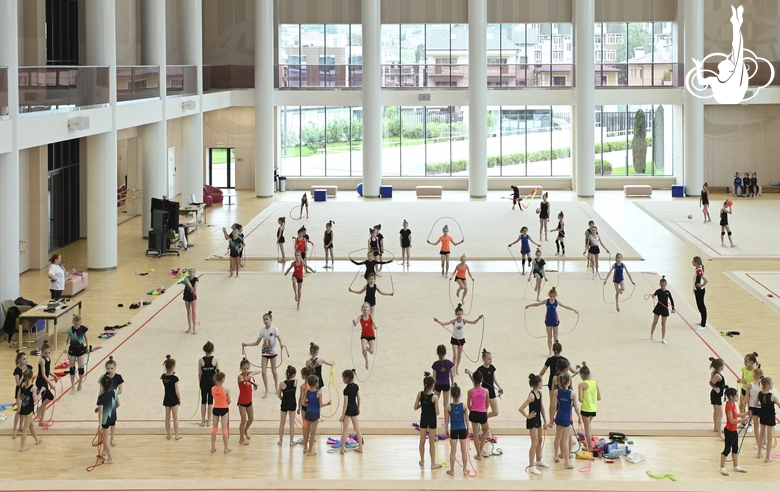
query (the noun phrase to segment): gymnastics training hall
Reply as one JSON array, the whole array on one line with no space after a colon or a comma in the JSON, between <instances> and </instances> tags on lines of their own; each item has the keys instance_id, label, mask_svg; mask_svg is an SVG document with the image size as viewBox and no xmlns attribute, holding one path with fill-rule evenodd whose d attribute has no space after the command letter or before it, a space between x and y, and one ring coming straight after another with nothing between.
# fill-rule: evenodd
<instances>
[{"instance_id":1,"label":"gymnastics training hall","mask_svg":"<svg viewBox=\"0 0 780 492\"><path fill-rule=\"evenodd\" d=\"M0 424L3 490L372 490L707 491L750 490L780 482L774 411L780 396L766 378L780 378L775 328L780 320L780 163L780 3L753 0L173 0L7 0L0 2L0 292L4 348L0 349ZM319 366L322 383L303 383L301 370ZM281 412L281 405L305 402L304 413ZM543 373L536 392L528 376ZM554 373L559 388L545 388Z\"/></svg>"}]
</instances>

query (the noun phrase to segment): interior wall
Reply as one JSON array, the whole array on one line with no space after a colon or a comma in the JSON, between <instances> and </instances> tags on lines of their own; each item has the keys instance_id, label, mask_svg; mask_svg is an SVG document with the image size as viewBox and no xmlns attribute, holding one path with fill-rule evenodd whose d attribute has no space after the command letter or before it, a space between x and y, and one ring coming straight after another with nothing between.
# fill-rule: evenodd
<instances>
[{"instance_id":1,"label":"interior wall","mask_svg":"<svg viewBox=\"0 0 780 492\"><path fill-rule=\"evenodd\" d=\"M26 223L28 241L27 246L28 253L26 261L28 269L40 269L48 266L48 174L48 146L41 146L20 150L20 164L23 170L20 175L22 188L21 193L26 199L21 206L22 223Z\"/></svg>"},{"instance_id":2,"label":"interior wall","mask_svg":"<svg viewBox=\"0 0 780 492\"><path fill-rule=\"evenodd\" d=\"M183 149L182 144L182 125L181 118L170 120L167 121L167 134L168 148L174 148L175 150L176 170L177 168L176 177L175 192L177 196L181 193L182 181L182 171L183 167L181 162ZM167 170L167 160L165 164ZM169 197L170 199L174 199L174 197Z\"/></svg>"},{"instance_id":3,"label":"interior wall","mask_svg":"<svg viewBox=\"0 0 780 492\"><path fill-rule=\"evenodd\" d=\"M137 127L121 130L117 134L118 141L117 144L118 151L117 168L117 186L121 186L127 179L127 184L128 190L140 190L142 186L142 163L141 165L142 144L141 137ZM120 221L127 217L131 217L141 213L141 201L136 201L131 198L127 202L126 207L121 210L120 217Z\"/></svg>"},{"instance_id":4,"label":"interior wall","mask_svg":"<svg viewBox=\"0 0 780 492\"><path fill-rule=\"evenodd\" d=\"M19 258L19 272L20 274L28 270L30 266L29 242L30 238L30 180L29 153L25 150L20 152L19 158L20 176L20 205L19 238L20 242L19 249L20 253Z\"/></svg>"},{"instance_id":5,"label":"interior wall","mask_svg":"<svg viewBox=\"0 0 780 492\"><path fill-rule=\"evenodd\" d=\"M166 0L166 57L168 65L184 65L185 55L184 42L185 34L182 30L183 22L179 1L170 1Z\"/></svg>"},{"instance_id":6,"label":"interior wall","mask_svg":"<svg viewBox=\"0 0 780 492\"><path fill-rule=\"evenodd\" d=\"M780 6L780 2L773 0L742 0L738 3L731 0L705 0L704 5L704 54L717 52L727 54L731 52L732 28L730 21L732 14L731 7L740 5L744 7L743 23L741 30L744 40L744 47L753 51L758 55L772 61L780 61Z\"/></svg>"},{"instance_id":7,"label":"interior wall","mask_svg":"<svg viewBox=\"0 0 780 492\"><path fill-rule=\"evenodd\" d=\"M254 107L233 107L204 113L204 148L224 147L236 149L236 189L254 189L254 150L255 116ZM208 175L205 180L208 182Z\"/></svg>"},{"instance_id":8,"label":"interior wall","mask_svg":"<svg viewBox=\"0 0 780 492\"><path fill-rule=\"evenodd\" d=\"M254 65L254 23L255 9L253 0L203 0L203 65Z\"/></svg>"},{"instance_id":9,"label":"interior wall","mask_svg":"<svg viewBox=\"0 0 780 492\"><path fill-rule=\"evenodd\" d=\"M664 21L671 22L675 21L677 12L677 0L595 0L595 18L596 22L643 22Z\"/></svg>"},{"instance_id":10,"label":"interior wall","mask_svg":"<svg viewBox=\"0 0 780 492\"><path fill-rule=\"evenodd\" d=\"M361 0L277 0L279 19L282 24L361 24L362 9ZM438 3L442 2L455 3L463 3L467 0L414 0L418 3ZM396 3L400 2L413 3L408 0L381 0L383 11L385 3L390 2Z\"/></svg>"},{"instance_id":11,"label":"interior wall","mask_svg":"<svg viewBox=\"0 0 780 492\"><path fill-rule=\"evenodd\" d=\"M19 57L20 66L42 66L46 64L45 23L45 0L25 0L19 3Z\"/></svg>"},{"instance_id":12,"label":"interior wall","mask_svg":"<svg viewBox=\"0 0 780 492\"><path fill-rule=\"evenodd\" d=\"M772 182L780 182L780 105L706 105L704 111L704 143L705 181L712 186L731 186L735 172L756 172L759 184L766 185Z\"/></svg>"},{"instance_id":13,"label":"interior wall","mask_svg":"<svg viewBox=\"0 0 780 492\"><path fill-rule=\"evenodd\" d=\"M134 65L141 65L141 28L140 17L141 13L140 0L116 0L116 34L117 56L117 66Z\"/></svg>"}]
</instances>

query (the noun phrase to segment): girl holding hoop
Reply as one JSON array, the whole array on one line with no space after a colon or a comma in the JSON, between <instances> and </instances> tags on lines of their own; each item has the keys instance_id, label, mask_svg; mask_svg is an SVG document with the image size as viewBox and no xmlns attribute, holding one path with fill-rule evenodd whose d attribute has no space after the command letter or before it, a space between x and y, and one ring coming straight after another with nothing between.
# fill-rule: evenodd
<instances>
[{"instance_id":1,"label":"girl holding hoop","mask_svg":"<svg viewBox=\"0 0 780 492\"><path fill-rule=\"evenodd\" d=\"M458 286L456 293L456 299L462 290L462 301L465 305L465 300L468 290L468 285L466 281L466 274L468 274L472 281L475 281L466 262L467 259L464 253L460 258L460 263L456 266L450 279L454 278Z\"/></svg>"},{"instance_id":2,"label":"girl holding hoop","mask_svg":"<svg viewBox=\"0 0 780 492\"><path fill-rule=\"evenodd\" d=\"M265 391L262 398L266 398L268 392L267 369L270 363L271 370L274 382L274 387L279 388L278 379L277 368L272 359L277 357L279 348L286 348L280 337L278 328L271 325L273 312L269 311L263 315L264 328L260 332L256 341L252 343L242 343L242 348L250 346L256 346L262 344L262 354L261 373Z\"/></svg>"},{"instance_id":3,"label":"girl holding hoop","mask_svg":"<svg viewBox=\"0 0 780 492\"><path fill-rule=\"evenodd\" d=\"M616 310L620 313L619 302L619 297L625 290L623 273L625 272L632 284L635 285L635 284L627 268L627 266L622 263L623 255L620 253L616 253L615 262L608 273L606 278L603 283L605 286L610 276L614 270L613 282L615 290L615 300Z\"/></svg>"},{"instance_id":4,"label":"girl holding hoop","mask_svg":"<svg viewBox=\"0 0 780 492\"><path fill-rule=\"evenodd\" d=\"M188 325L188 330L184 333L189 333L196 334L196 313L197 285L199 281L199 278L195 276L196 271L193 267L188 270L188 276L185 277L183 282L184 286L183 299L185 303Z\"/></svg>"},{"instance_id":5,"label":"girl holding hoop","mask_svg":"<svg viewBox=\"0 0 780 492\"><path fill-rule=\"evenodd\" d=\"M354 327L360 322L361 330L361 346L362 352L365 362L365 369L369 370L368 353L375 354L376 348L376 331L378 328L374 322L370 312L370 307L368 303L364 302L362 305L361 310L362 314L352 322Z\"/></svg>"},{"instance_id":6,"label":"girl holding hoop","mask_svg":"<svg viewBox=\"0 0 780 492\"><path fill-rule=\"evenodd\" d=\"M441 244L440 254L441 260L442 276L447 276L449 271L449 257L451 253L451 245L456 246L464 243L464 238L459 242L454 241L452 237L448 235L449 229L447 225L445 225L442 230L442 236L439 237L435 243L428 240L428 244L436 246L435 245Z\"/></svg>"},{"instance_id":7,"label":"girl holding hoop","mask_svg":"<svg viewBox=\"0 0 780 492\"><path fill-rule=\"evenodd\" d=\"M444 327L451 325L453 326L452 336L450 342L452 346L453 354L453 362L455 366L455 375L459 374L459 366L463 350L463 346L466 342L465 335L465 328L466 324L475 324L483 318L483 314L473 321L465 320L463 317L463 312L462 305L459 303L455 310L455 319L445 322L443 322L434 317L434 321Z\"/></svg>"},{"instance_id":8,"label":"girl holding hoop","mask_svg":"<svg viewBox=\"0 0 780 492\"><path fill-rule=\"evenodd\" d=\"M558 314L558 308L559 306L574 312L575 314L579 314L577 310L563 304L557 301L557 291L553 286L548 293L548 300L527 305L525 309L532 307L537 307L542 305L546 306L545 322L549 355L552 356L553 340L557 340L560 321Z\"/></svg>"}]
</instances>

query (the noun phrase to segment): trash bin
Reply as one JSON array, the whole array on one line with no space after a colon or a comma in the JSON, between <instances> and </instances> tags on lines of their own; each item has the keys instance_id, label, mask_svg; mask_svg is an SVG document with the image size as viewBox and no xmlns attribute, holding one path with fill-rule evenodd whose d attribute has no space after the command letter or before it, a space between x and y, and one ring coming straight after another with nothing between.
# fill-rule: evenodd
<instances>
[{"instance_id":1,"label":"trash bin","mask_svg":"<svg viewBox=\"0 0 780 492\"><path fill-rule=\"evenodd\" d=\"M279 191L281 192L285 192L286 190L286 183L287 177L283 176L279 176Z\"/></svg>"}]
</instances>

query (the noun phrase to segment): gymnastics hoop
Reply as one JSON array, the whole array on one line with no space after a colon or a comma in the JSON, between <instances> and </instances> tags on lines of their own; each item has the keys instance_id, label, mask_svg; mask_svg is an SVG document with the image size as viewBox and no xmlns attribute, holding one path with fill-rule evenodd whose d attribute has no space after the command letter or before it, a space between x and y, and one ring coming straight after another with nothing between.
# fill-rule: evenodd
<instances>
[{"instance_id":1,"label":"gymnastics hoop","mask_svg":"<svg viewBox=\"0 0 780 492\"><path fill-rule=\"evenodd\" d=\"M482 333L479 346L478 353L481 354L483 345L485 330L485 318L483 315L482 320ZM434 321L446 331L451 334L452 338L459 341L458 345L461 349L463 346L459 339L455 338L454 333L447 327L436 322L434 317ZM471 358L464 349L461 353L466 356L467 359L473 363L479 363L479 361Z\"/></svg>"},{"instance_id":2,"label":"gymnastics hoop","mask_svg":"<svg viewBox=\"0 0 780 492\"><path fill-rule=\"evenodd\" d=\"M547 335L541 336L536 336L532 334L528 328L526 316L527 316L528 309L524 309L523 323L527 332L532 338L539 339L547 338ZM564 333L559 332L558 336L568 335L572 333L576 328L578 324L580 318L578 313L574 313L578 316L573 327L568 331Z\"/></svg>"},{"instance_id":3,"label":"gymnastics hoop","mask_svg":"<svg viewBox=\"0 0 780 492\"><path fill-rule=\"evenodd\" d=\"M616 303L614 302L610 302L606 301L605 293L606 287L606 283L604 283L603 285L602 294L602 298L604 302L604 304L609 305L613 305ZM627 302L633 295L636 289L636 283L632 282L632 286L633 286L631 293L625 298L623 302ZM606 278L605 281L606 282Z\"/></svg>"},{"instance_id":4,"label":"gymnastics hoop","mask_svg":"<svg viewBox=\"0 0 780 492\"><path fill-rule=\"evenodd\" d=\"M475 288L475 283L474 279L470 279L472 280L472 286L471 293L472 291L471 299L468 312L464 313L464 315L468 315L471 313L473 305ZM456 306L453 304L451 290L452 284L457 282L448 280L448 299L451 305L452 309L456 309Z\"/></svg>"},{"instance_id":5,"label":"gymnastics hoop","mask_svg":"<svg viewBox=\"0 0 780 492\"><path fill-rule=\"evenodd\" d=\"M102 465L104 460L102 456L101 456L103 444L102 435L102 428L100 422L98 422L98 429L96 434L92 441L92 446L97 448L97 455L95 463L96 464L86 467L86 471L89 472L93 471L97 467Z\"/></svg>"},{"instance_id":6,"label":"gymnastics hoop","mask_svg":"<svg viewBox=\"0 0 780 492\"><path fill-rule=\"evenodd\" d=\"M296 209L300 209L302 205L297 205L290 210L289 215L292 220L297 220L295 221L301 220L308 219L308 207L307 210L307 215L305 218L301 216L302 217L297 218L293 217L293 213Z\"/></svg>"},{"instance_id":7,"label":"gymnastics hoop","mask_svg":"<svg viewBox=\"0 0 780 492\"><path fill-rule=\"evenodd\" d=\"M465 241L465 238L463 234L462 228L457 220L452 217L446 216L442 217L441 217L434 222L431 228L427 237L427 242L429 242L431 238L431 235L433 232L437 223L444 219L450 219L455 222L459 229L461 235L461 239Z\"/></svg>"},{"instance_id":8,"label":"gymnastics hoop","mask_svg":"<svg viewBox=\"0 0 780 492\"><path fill-rule=\"evenodd\" d=\"M328 388L328 393L330 401L332 401L331 387L335 388L338 397L338 388L336 384L334 370L332 365L330 369L329 381L327 386ZM328 416L323 416L321 413L321 418L325 420L329 419L336 415L340 407L341 399L337 397L337 404L332 414Z\"/></svg>"},{"instance_id":9,"label":"gymnastics hoop","mask_svg":"<svg viewBox=\"0 0 780 492\"><path fill-rule=\"evenodd\" d=\"M375 335L375 351L369 370L369 372L365 380L361 379L355 372L355 377L359 382L364 383L368 381L373 371L378 353L378 341ZM355 368L356 366L354 362L354 334L355 324L353 324L351 329L350 342L350 353L352 361L352 367ZM362 341L361 344L362 347Z\"/></svg>"}]
</instances>

